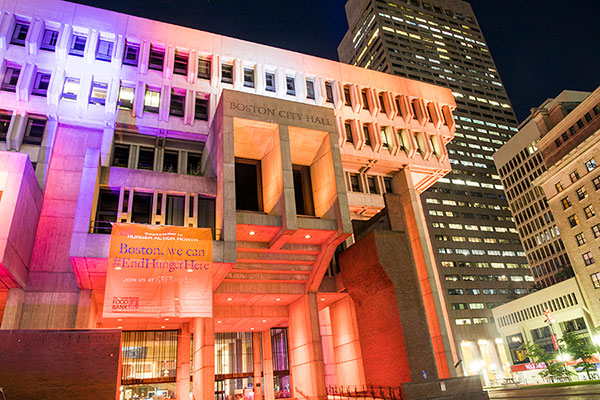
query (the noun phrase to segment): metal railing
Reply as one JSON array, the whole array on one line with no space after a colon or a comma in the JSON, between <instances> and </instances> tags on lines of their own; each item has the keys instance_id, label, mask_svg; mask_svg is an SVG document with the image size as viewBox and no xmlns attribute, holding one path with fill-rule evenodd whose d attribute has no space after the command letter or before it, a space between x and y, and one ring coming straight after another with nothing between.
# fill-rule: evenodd
<instances>
[{"instance_id":1,"label":"metal railing","mask_svg":"<svg viewBox=\"0 0 600 400\"><path fill-rule=\"evenodd\" d=\"M327 392L329 397L330 395L334 399L365 399L363 400L372 399L399 400L404 400L403 392L401 387L366 385L350 385L346 386L327 386Z\"/></svg>"}]
</instances>

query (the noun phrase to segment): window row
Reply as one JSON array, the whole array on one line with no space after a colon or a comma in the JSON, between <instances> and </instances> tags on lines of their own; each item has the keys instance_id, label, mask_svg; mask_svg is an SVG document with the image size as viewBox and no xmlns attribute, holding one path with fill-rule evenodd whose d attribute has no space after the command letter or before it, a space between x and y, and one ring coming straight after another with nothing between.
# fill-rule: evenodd
<instances>
[{"instance_id":1,"label":"window row","mask_svg":"<svg viewBox=\"0 0 600 400\"><path fill-rule=\"evenodd\" d=\"M490 318L486 317L475 317L471 318L456 318L454 323L458 326L467 325L475 324L474 325L491 323L490 322Z\"/></svg>"},{"instance_id":2,"label":"window row","mask_svg":"<svg viewBox=\"0 0 600 400\"><path fill-rule=\"evenodd\" d=\"M586 169L586 173L593 171L597 166L594 158L592 158L583 163ZM577 169L569 173L569 179L572 184L578 181L581 177ZM580 187L582 188L577 189L577 195L580 201L587 196L585 192L585 187ZM557 193L562 192L565 188L561 181L555 182L555 189ZM600 176L593 179L592 180L595 190L600 190Z\"/></svg>"},{"instance_id":3,"label":"window row","mask_svg":"<svg viewBox=\"0 0 600 400\"><path fill-rule=\"evenodd\" d=\"M492 302L494 303L452 303L451 306L452 310L468 310L466 309L475 310L488 309L492 309L503 303L498 303Z\"/></svg>"},{"instance_id":4,"label":"window row","mask_svg":"<svg viewBox=\"0 0 600 400\"><path fill-rule=\"evenodd\" d=\"M543 317L545 311L550 311L555 312L578 304L578 300L575 293L572 292L526 308L501 317L498 319L500 328L502 327L517 323L534 318Z\"/></svg>"},{"instance_id":5,"label":"window row","mask_svg":"<svg viewBox=\"0 0 600 400\"><path fill-rule=\"evenodd\" d=\"M564 142L568 141L570 137L572 137L580 131L583 127L589 123L596 117L600 114L600 104L596 105L580 119L566 131L562 133L559 137L555 139L554 143L557 148L561 146Z\"/></svg>"},{"instance_id":6,"label":"window row","mask_svg":"<svg viewBox=\"0 0 600 400\"><path fill-rule=\"evenodd\" d=\"M449 268L453 268L457 267L462 268L469 268L473 267L480 268L498 268L496 269L507 268L511 269L518 268L529 269L529 265L523 263L519 264L515 263L507 263L495 262L491 263L485 262L475 262L475 263L464 261L441 261L440 263L442 267Z\"/></svg>"},{"instance_id":7,"label":"window row","mask_svg":"<svg viewBox=\"0 0 600 400\"><path fill-rule=\"evenodd\" d=\"M513 294L520 295L524 295L528 293L528 290L524 288L513 288L515 289L507 288L482 288L484 289L472 288L465 289L457 288L447 289L448 295L509 295Z\"/></svg>"},{"instance_id":8,"label":"window row","mask_svg":"<svg viewBox=\"0 0 600 400\"><path fill-rule=\"evenodd\" d=\"M41 115L29 114L27 120L23 134L23 144L37 145L41 145L46 131L47 123L48 122L46 117ZM9 130L13 115L11 111L0 109L0 141L6 141L9 133ZM11 138L15 139L14 135L20 135L20 133L13 133Z\"/></svg>"},{"instance_id":9,"label":"window row","mask_svg":"<svg viewBox=\"0 0 600 400\"><path fill-rule=\"evenodd\" d=\"M525 253L521 251L503 250L504 251L496 250L470 249L465 249L455 248L457 249L440 247L439 246L438 251L439 254L452 254L454 253L458 255L487 255L491 256L514 257L525 257Z\"/></svg>"},{"instance_id":10,"label":"window row","mask_svg":"<svg viewBox=\"0 0 600 400\"><path fill-rule=\"evenodd\" d=\"M499 282L506 281L518 282L529 281L531 282L534 281L533 277L529 275L522 276L520 275L510 275L512 276L504 275L453 275L446 274L444 277L445 281L457 282L460 281L469 281L474 282L478 280L481 281L490 281L494 280Z\"/></svg>"}]
</instances>

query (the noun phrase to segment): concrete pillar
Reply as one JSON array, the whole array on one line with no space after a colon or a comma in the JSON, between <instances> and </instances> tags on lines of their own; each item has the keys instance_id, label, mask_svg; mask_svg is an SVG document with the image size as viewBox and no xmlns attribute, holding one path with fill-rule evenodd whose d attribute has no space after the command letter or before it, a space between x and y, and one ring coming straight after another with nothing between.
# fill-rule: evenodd
<instances>
[{"instance_id":1,"label":"concrete pillar","mask_svg":"<svg viewBox=\"0 0 600 400\"><path fill-rule=\"evenodd\" d=\"M274 400L274 382L273 365L272 354L271 335L270 330L262 332L263 367L263 375L264 385L263 390L264 400Z\"/></svg>"},{"instance_id":2,"label":"concrete pillar","mask_svg":"<svg viewBox=\"0 0 600 400\"><path fill-rule=\"evenodd\" d=\"M262 387L261 383L262 379L262 369L261 350L260 352L261 344L261 340L260 333L254 331L252 335L253 355L253 374L254 400L262 400Z\"/></svg>"},{"instance_id":3,"label":"concrete pillar","mask_svg":"<svg viewBox=\"0 0 600 400\"><path fill-rule=\"evenodd\" d=\"M177 359L176 382L176 396L177 400L190 400L190 356L191 348L189 323L183 323L178 335L177 348Z\"/></svg>"},{"instance_id":4,"label":"concrete pillar","mask_svg":"<svg viewBox=\"0 0 600 400\"><path fill-rule=\"evenodd\" d=\"M95 303L93 299L93 295L92 290L81 290L79 293L77 309L75 328L78 329L93 329L95 326Z\"/></svg>"},{"instance_id":5,"label":"concrete pillar","mask_svg":"<svg viewBox=\"0 0 600 400\"><path fill-rule=\"evenodd\" d=\"M334 350L337 380L338 385L344 386L349 385L353 385L360 386L365 385L365 376L362 355L360 345L356 315L353 300L348 296L343 299L333 304L329 307L330 311L332 340Z\"/></svg>"},{"instance_id":6,"label":"concrete pillar","mask_svg":"<svg viewBox=\"0 0 600 400\"><path fill-rule=\"evenodd\" d=\"M330 313L330 307L327 307L319 311L319 321L321 338L323 355L326 386L338 386L335 355L333 343L331 322Z\"/></svg>"},{"instance_id":7,"label":"concrete pillar","mask_svg":"<svg viewBox=\"0 0 600 400\"><path fill-rule=\"evenodd\" d=\"M437 366L439 377L444 378L455 376L454 361L458 359L456 350L453 343L451 327L442 293L442 288L430 240L423 209L409 169L405 167L395 175L392 181L393 192L400 195L401 201L404 211L403 218L390 218L390 223L394 225L393 219L397 222L395 226L391 226L392 230L404 231L408 234L412 249L424 304Z\"/></svg>"},{"instance_id":8,"label":"concrete pillar","mask_svg":"<svg viewBox=\"0 0 600 400\"><path fill-rule=\"evenodd\" d=\"M325 400L327 396L325 381L324 366L320 333L316 293L312 292L303 296L289 306L289 325L288 332L290 356L290 371L294 384L292 388L293 397L300 398L308 397L312 400Z\"/></svg>"},{"instance_id":9,"label":"concrete pillar","mask_svg":"<svg viewBox=\"0 0 600 400\"><path fill-rule=\"evenodd\" d=\"M23 303L24 295L24 290L19 288L9 288L1 325L0 329L6 330L19 329Z\"/></svg>"},{"instance_id":10,"label":"concrete pillar","mask_svg":"<svg viewBox=\"0 0 600 400\"><path fill-rule=\"evenodd\" d=\"M193 386L193 400L206 400L214 398L214 360L215 356L214 347L214 327L212 318L196 318L192 320L192 330L194 335L194 339L193 343L194 347Z\"/></svg>"}]
</instances>

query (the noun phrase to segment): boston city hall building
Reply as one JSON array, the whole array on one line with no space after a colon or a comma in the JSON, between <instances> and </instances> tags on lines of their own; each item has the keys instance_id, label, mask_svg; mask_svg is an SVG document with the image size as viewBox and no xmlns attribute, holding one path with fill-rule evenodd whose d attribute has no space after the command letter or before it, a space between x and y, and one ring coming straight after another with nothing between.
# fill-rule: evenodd
<instances>
[{"instance_id":1,"label":"boston city hall building","mask_svg":"<svg viewBox=\"0 0 600 400\"><path fill-rule=\"evenodd\" d=\"M460 361L453 344L419 195L451 169L445 145L453 138L455 101L449 89L293 52L182 27L55 0L24 0L3 2L0 23L0 362L0 383L9 398L28 398L23 393L33 387L47 399L71 393L71 398L153 399L321 399L353 391L370 391L374 398L484 398L478 377L460 377ZM116 228L137 228L143 236L164 228L176 232L211 234L200 252L213 255L203 266L175 270L180 287L206 287L197 310L178 297L179 289L150 292L149 301L160 305L140 311L141 300L136 293L107 292L113 279L117 286L135 280L153 286L174 279L170 269L149 269L147 260L164 255L160 249L119 244L147 258L145 267L108 255ZM57 391L39 388L29 372L42 366L46 384L58 373L65 384Z\"/></svg>"}]
</instances>

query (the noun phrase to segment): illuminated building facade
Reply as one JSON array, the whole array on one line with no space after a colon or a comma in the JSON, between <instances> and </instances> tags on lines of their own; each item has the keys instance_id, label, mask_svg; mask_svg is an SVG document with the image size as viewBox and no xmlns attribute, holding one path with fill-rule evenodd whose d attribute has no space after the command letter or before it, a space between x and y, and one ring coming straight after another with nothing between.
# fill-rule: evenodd
<instances>
[{"instance_id":1,"label":"illuminated building facade","mask_svg":"<svg viewBox=\"0 0 600 400\"><path fill-rule=\"evenodd\" d=\"M4 222L0 237L2 329L122 329L121 399L167 396L226 399L252 389L254 398L296 397L327 398L326 386L377 384L393 386L430 379L411 393L433 383L439 392L467 390L457 382L471 382L470 389L481 392L478 380L449 380L446 387L438 379L453 377L454 350L427 228L418 195L451 170L446 145L453 137L455 103L450 90L344 64L181 27L64 2L29 0L5 5L0 24L1 73L0 212ZM106 263L113 223L210 228L213 234L212 318L105 318L102 313L108 269L120 267ZM402 219L403 243L387 248L386 256L402 250L404 271L412 273L385 280L385 291L396 287L395 309L356 307L353 298L366 291L356 285L361 269L341 249L352 250L352 221L383 213L385 192L397 194L395 220ZM382 362L372 358L389 337L402 354L388 352L403 368L376 373ZM381 321L393 321L397 330L361 333L374 314ZM409 303L418 308L403 307L402 285L412 292ZM420 329L401 329L421 322ZM371 251L381 242L373 239Z\"/></svg>"},{"instance_id":2,"label":"illuminated building facade","mask_svg":"<svg viewBox=\"0 0 600 400\"><path fill-rule=\"evenodd\" d=\"M549 99L537 108L533 109L532 114L519 126L519 132L494 154L494 159L504 186L507 198L536 283L541 289L573 276L571 271L570 262L558 228L554 221L554 215L549 208L547 201L541 188L531 183L547 169L537 146L539 139L576 107L589 93L584 92L564 91L554 99Z\"/></svg>"},{"instance_id":3,"label":"illuminated building facade","mask_svg":"<svg viewBox=\"0 0 600 400\"><path fill-rule=\"evenodd\" d=\"M457 104L454 114L456 122L456 138L447 147L453 171L421 195L435 256L455 343L460 350L461 370L466 374L476 374L482 371L487 382L504 378L504 373L499 367L503 349L495 344L498 334L493 321L492 308L529 292L531 278L529 268L492 156L516 131L517 121L489 49L470 5L461 0L348 0L346 6L349 30L337 49L341 62L451 88Z\"/></svg>"},{"instance_id":4,"label":"illuminated building facade","mask_svg":"<svg viewBox=\"0 0 600 400\"><path fill-rule=\"evenodd\" d=\"M534 181L534 185L540 186L545 194L554 217L576 278L591 314L593 326L600 326L600 301L597 294L600 287L600 269L597 261L600 256L597 242L600 237L600 224L596 211L600 206L600 177L598 173L597 162L600 158L600 145L598 139L600 132L600 89L597 88L569 113L543 135L537 144L547 170Z\"/></svg>"}]
</instances>

